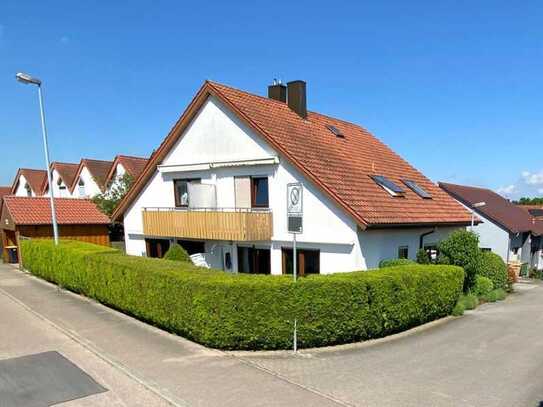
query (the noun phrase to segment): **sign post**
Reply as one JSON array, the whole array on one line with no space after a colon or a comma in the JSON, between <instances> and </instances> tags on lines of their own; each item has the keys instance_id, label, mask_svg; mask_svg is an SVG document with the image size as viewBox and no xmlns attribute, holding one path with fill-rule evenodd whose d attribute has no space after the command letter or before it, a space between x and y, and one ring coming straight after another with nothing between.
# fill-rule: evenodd
<instances>
[{"instance_id":1,"label":"sign post","mask_svg":"<svg viewBox=\"0 0 543 407\"><path fill-rule=\"evenodd\" d=\"M288 232L293 234L293 277L295 283L297 279L297 258L296 235L303 233L303 185L300 183L289 183L287 186L287 220ZM294 322L293 345L293 351L297 353L297 321L295 317Z\"/></svg>"}]
</instances>

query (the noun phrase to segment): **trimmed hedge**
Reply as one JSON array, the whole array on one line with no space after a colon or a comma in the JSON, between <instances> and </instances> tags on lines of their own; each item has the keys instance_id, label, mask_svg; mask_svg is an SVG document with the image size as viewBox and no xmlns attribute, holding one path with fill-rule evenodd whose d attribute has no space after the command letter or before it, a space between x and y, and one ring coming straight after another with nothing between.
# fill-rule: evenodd
<instances>
[{"instance_id":1,"label":"trimmed hedge","mask_svg":"<svg viewBox=\"0 0 543 407\"><path fill-rule=\"evenodd\" d=\"M79 242L62 241L57 248L48 240L21 241L23 266L31 273L160 327L208 346L225 349L291 349L294 316L298 322L298 339L300 347L312 347L352 342L385 336L450 314L462 291L463 269L453 266L433 266L411 265L371 271L309 276L294 282L291 277L232 274L199 268L187 263L122 255L115 250Z\"/></svg>"},{"instance_id":2,"label":"trimmed hedge","mask_svg":"<svg viewBox=\"0 0 543 407\"><path fill-rule=\"evenodd\" d=\"M386 260L381 260L379 263L379 268L385 268L389 267L402 266L415 264L415 262L409 259L384 259Z\"/></svg>"},{"instance_id":3,"label":"trimmed hedge","mask_svg":"<svg viewBox=\"0 0 543 407\"><path fill-rule=\"evenodd\" d=\"M491 279L493 283L495 289L500 288L506 290L508 289L508 275L507 266L500 256L494 253L490 252L481 252L481 264L477 274Z\"/></svg>"}]
</instances>

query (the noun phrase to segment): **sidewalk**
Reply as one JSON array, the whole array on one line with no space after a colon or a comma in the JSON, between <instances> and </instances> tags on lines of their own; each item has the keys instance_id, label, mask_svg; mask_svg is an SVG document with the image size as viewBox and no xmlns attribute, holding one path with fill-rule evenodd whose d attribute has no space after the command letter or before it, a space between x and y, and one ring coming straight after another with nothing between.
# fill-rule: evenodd
<instances>
[{"instance_id":1,"label":"sidewalk","mask_svg":"<svg viewBox=\"0 0 543 407\"><path fill-rule=\"evenodd\" d=\"M227 353L208 349L140 322L92 301L63 290L7 265L0 264L0 298L2 303L10 303L10 307L18 308L22 318L32 319L39 318L60 334L82 346L95 357L112 366L127 379L137 383L158 401L144 403L149 406L168 402L173 405L184 406L288 406L296 405L329 406L345 405L328 397ZM12 312L0 313L0 323L9 326L7 319ZM21 339L18 335L3 335L3 339L16 343Z\"/></svg>"}]
</instances>

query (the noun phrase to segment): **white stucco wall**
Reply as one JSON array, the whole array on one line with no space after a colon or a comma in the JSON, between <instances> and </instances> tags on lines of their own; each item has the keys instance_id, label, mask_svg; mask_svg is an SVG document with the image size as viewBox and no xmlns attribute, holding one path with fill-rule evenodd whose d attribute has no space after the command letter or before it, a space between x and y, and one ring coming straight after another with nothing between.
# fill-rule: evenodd
<instances>
[{"instance_id":1,"label":"white stucco wall","mask_svg":"<svg viewBox=\"0 0 543 407\"><path fill-rule=\"evenodd\" d=\"M72 195L77 198L93 197L101 193L101 191L98 185L89 171L87 167L83 167L79 176L75 183L75 186ZM80 191L79 182L81 179L84 183L84 194L82 195Z\"/></svg>"},{"instance_id":2,"label":"white stucco wall","mask_svg":"<svg viewBox=\"0 0 543 407\"><path fill-rule=\"evenodd\" d=\"M24 197L28 196L27 190L26 189L27 181L24 175L19 175L19 180L15 193L16 196L24 196ZM31 190L31 196L36 196L36 195L35 191Z\"/></svg>"},{"instance_id":3,"label":"white stucco wall","mask_svg":"<svg viewBox=\"0 0 543 407\"><path fill-rule=\"evenodd\" d=\"M157 171L148 184L126 212L124 219L127 254L140 255L145 253L142 218L142 209L146 207L173 207L175 203L173 180L180 178L200 178L202 183L216 185L217 206L231 208L235 206L234 176L268 176L269 204L273 218L273 236L270 242L206 242L206 252L210 253L207 259L216 267L222 267L224 251L231 251L235 270L237 266L237 245L270 249L272 274L280 274L282 270L282 259L281 248L292 248L292 237L287 230L286 202L287 184L293 182L302 182L304 186L303 200L304 210L303 233L297 237L297 248L320 249L320 273L345 272L376 267L382 258L396 258L398 245L409 245L410 257L415 259L420 234L428 229L395 230L359 232L356 222L282 157L279 164L255 165L242 167L214 168L198 171L168 172L172 170ZM257 135L216 99L210 98L203 106L183 135L160 165L167 166L275 158L279 155ZM449 233L453 228L445 228L426 238L426 243Z\"/></svg>"},{"instance_id":4,"label":"white stucco wall","mask_svg":"<svg viewBox=\"0 0 543 407\"><path fill-rule=\"evenodd\" d=\"M59 189L58 181L60 178L58 171L55 168L52 172L52 186L55 198L65 198L78 197L78 191L76 190L74 195L72 195L69 189L69 186L66 185L66 188L61 192L60 187ZM50 196L50 190L49 188L45 194L45 196Z\"/></svg>"},{"instance_id":5,"label":"white stucco wall","mask_svg":"<svg viewBox=\"0 0 543 407\"><path fill-rule=\"evenodd\" d=\"M509 258L509 232L505 230L500 226L493 222L479 213L477 215L483 222L473 227L473 232L479 236L479 248L489 248L492 252L498 254L506 263ZM469 231L472 228L468 228Z\"/></svg>"}]
</instances>

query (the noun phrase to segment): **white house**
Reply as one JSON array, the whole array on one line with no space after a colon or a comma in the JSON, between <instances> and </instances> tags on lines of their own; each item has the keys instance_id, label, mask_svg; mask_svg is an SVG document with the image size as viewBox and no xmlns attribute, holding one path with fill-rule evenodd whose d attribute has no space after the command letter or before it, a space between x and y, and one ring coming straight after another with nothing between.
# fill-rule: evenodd
<instances>
[{"instance_id":1,"label":"white house","mask_svg":"<svg viewBox=\"0 0 543 407\"><path fill-rule=\"evenodd\" d=\"M25 168L20 168L17 173L11 188L11 195L32 197L37 196L41 196L47 183L47 172L44 170L29 169Z\"/></svg>"},{"instance_id":2,"label":"white house","mask_svg":"<svg viewBox=\"0 0 543 407\"><path fill-rule=\"evenodd\" d=\"M51 162L52 187L55 197L62 198L74 198L79 197L75 194L70 191L78 171L79 165L71 163ZM45 196L49 196L50 192L50 188L46 179L46 183L43 194Z\"/></svg>"},{"instance_id":3,"label":"white house","mask_svg":"<svg viewBox=\"0 0 543 407\"><path fill-rule=\"evenodd\" d=\"M453 230L469 225L470 213L436 185L360 126L306 110L305 82L297 81L269 86L268 99L216 83L206 81L184 113L155 153L141 176L120 204L112 217L124 220L126 250L133 255L162 256L172 242L179 242L191 253L202 253L211 266L233 272L276 274L292 272L293 254L293 235L288 231L287 210L288 184L299 183L303 185L302 201L303 205L302 233L297 235L298 269L299 274L342 272L375 268L381 260L389 258L415 258L418 248L431 249Z\"/></svg>"},{"instance_id":4,"label":"white house","mask_svg":"<svg viewBox=\"0 0 543 407\"><path fill-rule=\"evenodd\" d=\"M117 155L114 160L106 177L106 185L113 186L118 183L121 178L126 174L130 176L134 181L138 178L147 164L148 160L147 158L123 155Z\"/></svg>"},{"instance_id":5,"label":"white house","mask_svg":"<svg viewBox=\"0 0 543 407\"><path fill-rule=\"evenodd\" d=\"M482 222L469 228L479 235L480 247L484 250L488 250L497 254L507 263L513 261L530 264L532 267L543 268L543 262L540 237L543 232L541 224L527 211L520 208L495 192L489 189L445 183L438 183L441 187L460 203L475 214Z\"/></svg>"},{"instance_id":6,"label":"white house","mask_svg":"<svg viewBox=\"0 0 543 407\"><path fill-rule=\"evenodd\" d=\"M73 197L84 198L91 198L106 191L107 187L107 177L111 169L113 163L109 161L89 159L82 159L79 166L73 182L70 186L70 192Z\"/></svg>"}]
</instances>

